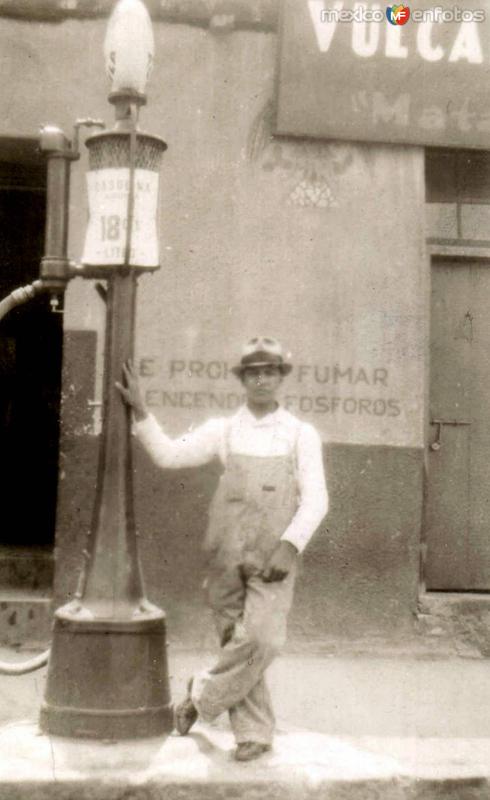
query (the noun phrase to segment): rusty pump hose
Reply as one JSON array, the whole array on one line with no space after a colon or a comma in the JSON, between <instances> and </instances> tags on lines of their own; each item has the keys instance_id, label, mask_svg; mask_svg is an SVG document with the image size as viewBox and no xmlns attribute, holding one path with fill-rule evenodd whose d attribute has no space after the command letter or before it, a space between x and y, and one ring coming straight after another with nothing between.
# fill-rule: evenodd
<instances>
[{"instance_id":1,"label":"rusty pump hose","mask_svg":"<svg viewBox=\"0 0 490 800\"><path fill-rule=\"evenodd\" d=\"M35 295L44 290L43 284L41 280L37 280L32 283L14 290L5 298L0 303L0 320L10 311L15 307L24 303L33 298Z\"/></svg>"},{"instance_id":2,"label":"rusty pump hose","mask_svg":"<svg viewBox=\"0 0 490 800\"><path fill-rule=\"evenodd\" d=\"M48 662L50 651L50 649L47 650L28 660L20 662L16 662L0 661L0 675L23 675L34 671L45 666Z\"/></svg>"},{"instance_id":3,"label":"rusty pump hose","mask_svg":"<svg viewBox=\"0 0 490 800\"><path fill-rule=\"evenodd\" d=\"M42 281L37 280L30 284L16 289L9 295L0 302L0 320L13 308L26 302L45 289ZM7 675L22 675L36 670L46 665L48 661L50 651L49 649L28 660L16 663L10 662L0 661L0 674Z\"/></svg>"}]
</instances>

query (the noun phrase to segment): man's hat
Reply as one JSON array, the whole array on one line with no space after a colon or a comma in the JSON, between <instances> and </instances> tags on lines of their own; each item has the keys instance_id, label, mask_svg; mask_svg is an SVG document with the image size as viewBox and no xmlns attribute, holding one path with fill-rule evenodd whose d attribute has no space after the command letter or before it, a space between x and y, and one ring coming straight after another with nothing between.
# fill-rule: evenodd
<instances>
[{"instance_id":1,"label":"man's hat","mask_svg":"<svg viewBox=\"0 0 490 800\"><path fill-rule=\"evenodd\" d=\"M242 357L240 363L232 368L232 372L239 378L247 367L267 366L272 365L277 367L283 376L290 373L292 369L292 365L284 361L283 352L281 345L277 340L270 337L262 336L258 336L249 340L244 346L242 350Z\"/></svg>"}]
</instances>

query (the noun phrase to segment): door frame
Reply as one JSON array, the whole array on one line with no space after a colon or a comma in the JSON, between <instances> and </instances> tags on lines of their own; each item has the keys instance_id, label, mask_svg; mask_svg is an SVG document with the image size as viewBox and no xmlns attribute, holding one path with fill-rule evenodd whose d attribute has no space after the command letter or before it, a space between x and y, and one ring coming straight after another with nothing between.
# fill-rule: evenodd
<instances>
[{"instance_id":1,"label":"door frame","mask_svg":"<svg viewBox=\"0 0 490 800\"><path fill-rule=\"evenodd\" d=\"M427 317L428 321L425 372L424 427L424 472L422 506L422 518L420 546L419 598L429 595L439 595L464 594L463 591L450 590L446 591L427 589L425 569L428 547L426 518L430 467L429 446L431 440L432 428L430 421L430 385L431 371L430 334L432 318L431 300L433 264L437 263L441 264L458 262L462 264L475 263L490 268L490 246L483 242L471 243L458 240L447 240L427 239L427 246L428 264L429 274L427 300ZM472 592L468 589L468 594L476 594L489 595L490 592Z\"/></svg>"}]
</instances>

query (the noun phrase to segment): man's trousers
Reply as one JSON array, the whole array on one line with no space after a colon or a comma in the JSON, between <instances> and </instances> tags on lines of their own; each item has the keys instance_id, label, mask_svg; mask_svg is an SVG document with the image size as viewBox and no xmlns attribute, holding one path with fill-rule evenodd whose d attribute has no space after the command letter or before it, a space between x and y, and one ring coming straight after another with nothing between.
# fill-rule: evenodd
<instances>
[{"instance_id":1,"label":"man's trousers","mask_svg":"<svg viewBox=\"0 0 490 800\"><path fill-rule=\"evenodd\" d=\"M200 717L205 721L211 721L227 710L237 743L249 741L271 744L275 722L270 696L265 681L264 672L283 646L286 638L287 617L292 603L295 573L294 569L283 581L264 583L255 567L240 566L213 569L207 581L208 601L213 611L222 649L217 663L210 669L195 676L192 691L192 699Z\"/></svg>"}]
</instances>

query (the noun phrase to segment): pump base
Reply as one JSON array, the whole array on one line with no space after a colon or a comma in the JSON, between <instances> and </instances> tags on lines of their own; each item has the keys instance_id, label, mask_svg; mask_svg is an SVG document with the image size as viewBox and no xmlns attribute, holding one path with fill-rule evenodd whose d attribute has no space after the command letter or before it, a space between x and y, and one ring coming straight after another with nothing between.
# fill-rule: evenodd
<instances>
[{"instance_id":1,"label":"pump base","mask_svg":"<svg viewBox=\"0 0 490 800\"><path fill-rule=\"evenodd\" d=\"M125 621L103 620L75 620L62 611L55 618L45 700L41 708L40 727L43 732L64 737L81 737L97 739L114 739L151 737L169 733L174 728L168 677L165 618L163 611L142 619Z\"/></svg>"}]
</instances>

